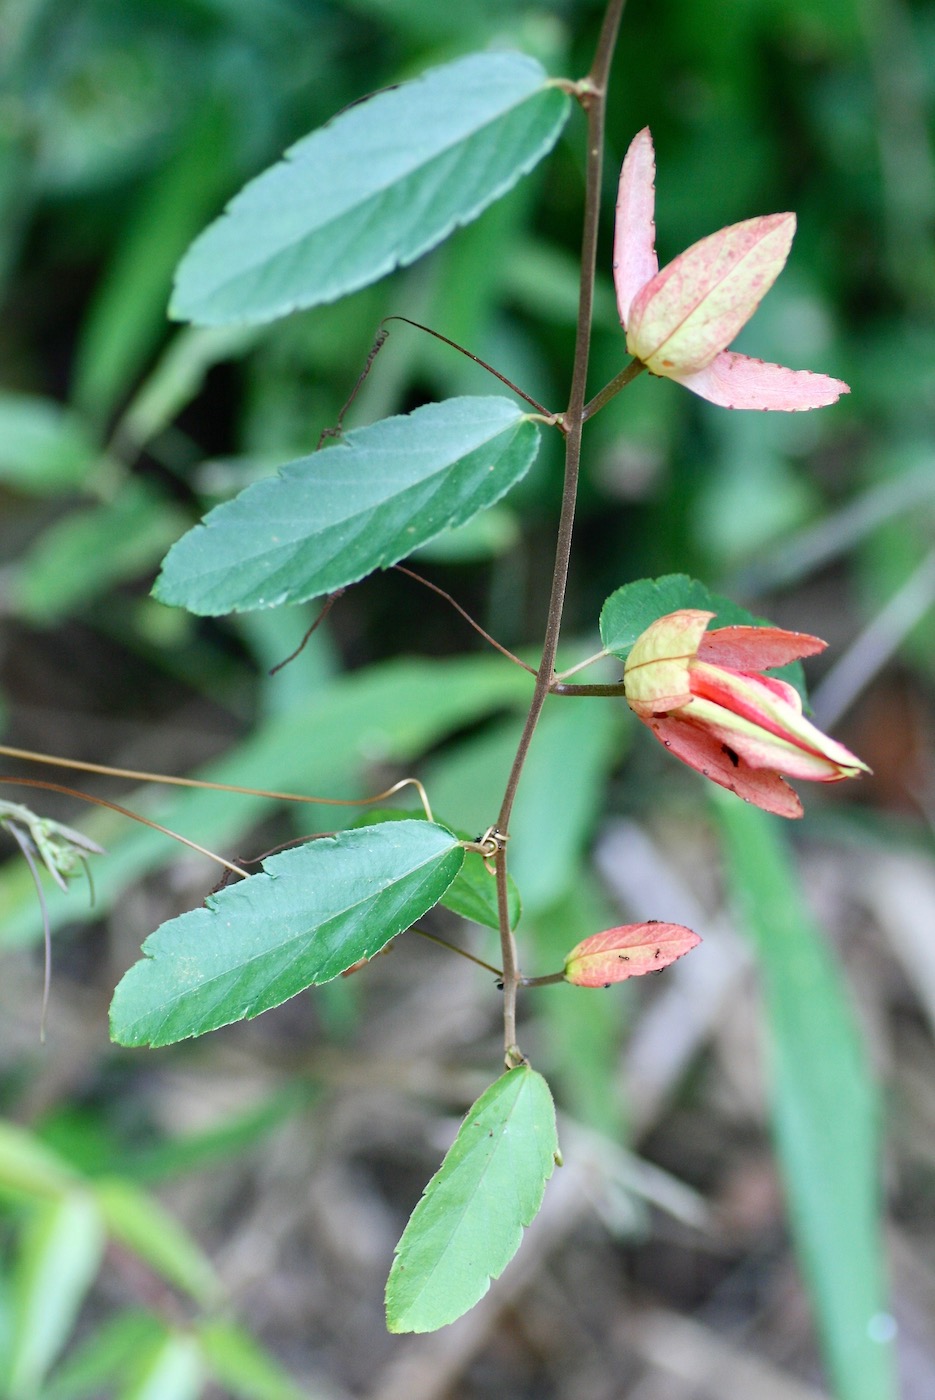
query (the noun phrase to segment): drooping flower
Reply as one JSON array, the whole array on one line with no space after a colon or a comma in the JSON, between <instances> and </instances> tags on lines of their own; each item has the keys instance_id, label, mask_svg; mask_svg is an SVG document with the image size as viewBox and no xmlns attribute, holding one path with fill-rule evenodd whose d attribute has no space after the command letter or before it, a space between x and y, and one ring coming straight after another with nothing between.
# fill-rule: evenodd
<instances>
[{"instance_id":1,"label":"drooping flower","mask_svg":"<svg viewBox=\"0 0 935 1400\"><path fill-rule=\"evenodd\" d=\"M620 320L627 334L627 349L654 374L674 379L701 397L727 408L797 411L829 405L850 389L842 381L823 375L767 363L726 349L749 318L784 266L795 230L794 213L760 216L724 228L692 245L659 272L655 246L654 203L655 158L651 134L646 127L631 142L620 175L614 247L614 275Z\"/></svg>"},{"instance_id":2,"label":"drooping flower","mask_svg":"<svg viewBox=\"0 0 935 1400\"><path fill-rule=\"evenodd\" d=\"M803 714L801 698L792 685L758 673L822 651L826 644L817 637L770 627L734 626L706 631L714 613L687 608L656 619L635 642L625 663L624 681L627 703L671 753L708 778L767 811L789 818L802 816L801 801L779 774L811 781L836 782L871 770L845 747L821 733Z\"/></svg>"},{"instance_id":3,"label":"drooping flower","mask_svg":"<svg viewBox=\"0 0 935 1400\"><path fill-rule=\"evenodd\" d=\"M582 987L602 987L637 976L661 970L684 955L701 942L699 935L682 925L651 920L643 923L616 927L587 937L568 953L565 959L564 976L566 981Z\"/></svg>"}]
</instances>

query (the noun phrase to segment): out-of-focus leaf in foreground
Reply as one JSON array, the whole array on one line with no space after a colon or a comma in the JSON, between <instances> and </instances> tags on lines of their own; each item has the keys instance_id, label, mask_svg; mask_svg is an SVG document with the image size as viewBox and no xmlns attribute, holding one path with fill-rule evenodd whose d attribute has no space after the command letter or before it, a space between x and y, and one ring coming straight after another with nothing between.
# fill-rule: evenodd
<instances>
[{"instance_id":1,"label":"out-of-focus leaf in foreground","mask_svg":"<svg viewBox=\"0 0 935 1400\"><path fill-rule=\"evenodd\" d=\"M888 1400L895 1395L880 1224L879 1103L840 974L802 898L782 837L765 814L715 793L732 880L749 933L754 941L763 977L771 1065L774 1126L796 1244L812 1298L827 1365L839 1400Z\"/></svg>"}]
</instances>

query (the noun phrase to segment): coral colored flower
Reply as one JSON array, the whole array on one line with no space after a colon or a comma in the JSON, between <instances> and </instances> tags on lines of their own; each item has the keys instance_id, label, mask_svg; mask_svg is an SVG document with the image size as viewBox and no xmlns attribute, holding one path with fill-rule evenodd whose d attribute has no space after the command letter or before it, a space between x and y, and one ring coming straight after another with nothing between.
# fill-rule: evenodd
<instances>
[{"instance_id":1,"label":"coral colored flower","mask_svg":"<svg viewBox=\"0 0 935 1400\"><path fill-rule=\"evenodd\" d=\"M730 408L795 411L829 405L850 389L841 381L824 375L790 369L731 352L726 348L752 315L784 266L795 230L795 214L787 213L756 217L722 229L690 247L659 272L655 246L654 205L655 158L648 127L634 137L623 164L619 184L614 249L614 275L620 319L627 334L627 349L654 374L674 379L708 401Z\"/></svg>"},{"instance_id":2,"label":"coral colored flower","mask_svg":"<svg viewBox=\"0 0 935 1400\"><path fill-rule=\"evenodd\" d=\"M585 987L604 987L631 977L661 970L694 948L702 939L685 926L651 920L644 923L616 927L588 937L569 952L565 959L564 976L568 982Z\"/></svg>"},{"instance_id":3,"label":"coral colored flower","mask_svg":"<svg viewBox=\"0 0 935 1400\"><path fill-rule=\"evenodd\" d=\"M801 698L792 685L757 673L822 651L826 645L820 638L770 627L732 626L707 632L713 613L688 608L661 617L642 633L631 649L625 665L624 681L627 703L671 753L713 781L771 813L792 818L803 815L800 800L779 775L821 782L839 781L871 770L845 747L821 733L802 713Z\"/></svg>"}]
</instances>

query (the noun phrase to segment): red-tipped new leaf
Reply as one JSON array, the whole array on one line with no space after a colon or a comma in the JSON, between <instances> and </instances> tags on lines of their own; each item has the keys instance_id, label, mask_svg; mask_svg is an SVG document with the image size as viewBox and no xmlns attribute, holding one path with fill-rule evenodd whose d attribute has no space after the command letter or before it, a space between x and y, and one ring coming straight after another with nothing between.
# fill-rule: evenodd
<instances>
[{"instance_id":1,"label":"red-tipped new leaf","mask_svg":"<svg viewBox=\"0 0 935 1400\"><path fill-rule=\"evenodd\" d=\"M566 980L578 986L601 987L639 975L661 970L688 952L701 941L700 937L688 928L677 924L653 921L616 927L586 938L567 954L564 973Z\"/></svg>"}]
</instances>

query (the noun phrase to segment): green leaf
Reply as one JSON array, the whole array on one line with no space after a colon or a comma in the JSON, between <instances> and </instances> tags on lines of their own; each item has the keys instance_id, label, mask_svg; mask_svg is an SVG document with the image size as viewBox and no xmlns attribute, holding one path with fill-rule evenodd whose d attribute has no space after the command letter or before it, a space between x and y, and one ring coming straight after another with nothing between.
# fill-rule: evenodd
<instances>
[{"instance_id":1,"label":"green leaf","mask_svg":"<svg viewBox=\"0 0 935 1400\"><path fill-rule=\"evenodd\" d=\"M477 852L467 852L463 866L440 902L445 907L464 918L493 929L499 929L499 916L495 880L485 866L482 858ZM511 928L515 929L521 914L521 904L520 895L512 876L508 875L508 903Z\"/></svg>"},{"instance_id":2,"label":"green leaf","mask_svg":"<svg viewBox=\"0 0 935 1400\"><path fill-rule=\"evenodd\" d=\"M439 902L442 906L463 917L495 930L499 930L499 916L495 879L487 869L480 854L476 852L466 852L464 863L453 881ZM378 822L418 819L417 814L393 809L372 810L353 824L357 827ZM507 874L508 900L511 929L517 926L521 913L521 903L519 893L512 876ZM463 842L474 839L450 824L446 824Z\"/></svg>"},{"instance_id":3,"label":"green leaf","mask_svg":"<svg viewBox=\"0 0 935 1400\"><path fill-rule=\"evenodd\" d=\"M26 1232L14 1282L16 1300L8 1390L9 1400L35 1396L37 1386L69 1337L79 1309L98 1271L106 1238L97 1204L88 1192L77 1189L53 1203L41 1205Z\"/></svg>"},{"instance_id":4,"label":"green leaf","mask_svg":"<svg viewBox=\"0 0 935 1400\"><path fill-rule=\"evenodd\" d=\"M827 1363L838 1400L888 1400L895 1392L882 1244L879 1133L880 1104L841 975L802 898L783 840L769 816L714 793L732 877L763 973L772 1079L773 1121L797 1249L810 1290Z\"/></svg>"},{"instance_id":5,"label":"green leaf","mask_svg":"<svg viewBox=\"0 0 935 1400\"><path fill-rule=\"evenodd\" d=\"M620 587L604 603L600 618L600 628L603 647L624 662L638 637L657 619L672 612L688 608L715 613L711 626L715 628L738 625L772 625L729 599L709 591L704 584L683 574L672 574L655 579L644 579ZM805 699L806 687L801 662L795 662L772 670L771 674L792 684Z\"/></svg>"},{"instance_id":6,"label":"green leaf","mask_svg":"<svg viewBox=\"0 0 935 1400\"><path fill-rule=\"evenodd\" d=\"M161 601L207 615L299 602L335 591L380 568L387 568L448 527L460 525L502 497L525 474L536 455L540 432L515 403L504 398L453 398L348 433L340 444L284 466L275 478L253 484L233 500L214 509L170 550L153 592Z\"/></svg>"},{"instance_id":7,"label":"green leaf","mask_svg":"<svg viewBox=\"0 0 935 1400\"><path fill-rule=\"evenodd\" d=\"M430 1181L399 1242L386 1290L387 1324L391 1332L427 1332L446 1325L468 1311L487 1292L492 1278L498 1278L519 1247L523 1229L534 1219L555 1164L558 1145L552 1097L545 1079L526 1065L507 1072L480 1097L468 1113L439 1171Z\"/></svg>"},{"instance_id":8,"label":"green leaf","mask_svg":"<svg viewBox=\"0 0 935 1400\"><path fill-rule=\"evenodd\" d=\"M533 58L506 52L472 55L356 104L288 150L283 160L249 183L189 249L178 270L170 315L202 324L267 321L301 308L330 302L414 261L505 193L553 147L568 115L569 100Z\"/></svg>"},{"instance_id":9,"label":"green leaf","mask_svg":"<svg viewBox=\"0 0 935 1400\"><path fill-rule=\"evenodd\" d=\"M263 871L208 898L206 905L165 923L143 943L144 958L128 971L117 988L111 1007L111 1035L117 1043L163 1045L262 1013L312 985L328 981L362 958L369 958L439 901L461 866L464 853L456 838L442 827L417 820L358 829L277 854L263 863Z\"/></svg>"},{"instance_id":10,"label":"green leaf","mask_svg":"<svg viewBox=\"0 0 935 1400\"><path fill-rule=\"evenodd\" d=\"M674 574L655 579L642 579L619 588L605 601L600 618L601 641L607 651L625 661L635 641L658 618L679 610L688 608L714 612L717 626L744 624L755 625L758 620L745 609L725 598L711 593L702 583L683 574Z\"/></svg>"},{"instance_id":11,"label":"green leaf","mask_svg":"<svg viewBox=\"0 0 935 1400\"><path fill-rule=\"evenodd\" d=\"M103 1219L113 1237L176 1287L189 1293L195 1300L208 1307L217 1303L221 1286L208 1259L181 1226L149 1195L124 1177L94 1182L93 1187Z\"/></svg>"},{"instance_id":12,"label":"green leaf","mask_svg":"<svg viewBox=\"0 0 935 1400\"><path fill-rule=\"evenodd\" d=\"M53 400L35 396L0 392L0 480L24 492L48 494L79 488L95 464L99 455L79 419Z\"/></svg>"}]
</instances>

